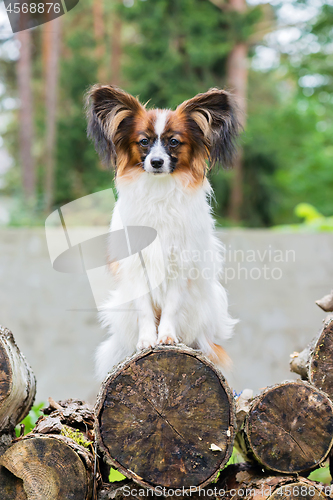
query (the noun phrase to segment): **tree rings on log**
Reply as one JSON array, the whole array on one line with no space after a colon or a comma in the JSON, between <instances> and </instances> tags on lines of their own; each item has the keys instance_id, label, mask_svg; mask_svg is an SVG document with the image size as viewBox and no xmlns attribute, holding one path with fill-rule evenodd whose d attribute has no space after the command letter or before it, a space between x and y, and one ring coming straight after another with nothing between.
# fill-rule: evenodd
<instances>
[{"instance_id":1,"label":"tree rings on log","mask_svg":"<svg viewBox=\"0 0 333 500\"><path fill-rule=\"evenodd\" d=\"M233 396L223 376L214 365L197 351L184 347L162 346L151 350L142 351L115 369L104 382L96 404L96 439L108 462L129 478L144 486L152 488L158 486L187 489L193 486L203 486L212 481L231 456L234 436L234 405Z\"/></svg>"},{"instance_id":2,"label":"tree rings on log","mask_svg":"<svg viewBox=\"0 0 333 500\"><path fill-rule=\"evenodd\" d=\"M27 500L65 500L76 499L85 500L91 498L92 473L86 470L86 465L79 455L79 446L71 446L71 440L64 437L47 437L40 435L30 435L14 443L0 458L0 464L23 482L23 487ZM20 481L16 481L2 470L1 474L6 478L0 485L1 500L19 500L23 499ZM10 496L12 491L17 492L17 496Z\"/></svg>"},{"instance_id":3,"label":"tree rings on log","mask_svg":"<svg viewBox=\"0 0 333 500\"><path fill-rule=\"evenodd\" d=\"M253 400L248 416L246 417L244 429L246 445L256 459L267 468L277 472L288 473L299 473L312 470L325 460L330 450L333 439L333 408L331 402L325 393L302 381L294 381L281 384L267 389Z\"/></svg>"},{"instance_id":4,"label":"tree rings on log","mask_svg":"<svg viewBox=\"0 0 333 500\"><path fill-rule=\"evenodd\" d=\"M0 432L12 432L16 425L29 413L34 401L36 390L36 381L32 370L16 345L12 332L0 325Z\"/></svg>"},{"instance_id":5,"label":"tree rings on log","mask_svg":"<svg viewBox=\"0 0 333 500\"><path fill-rule=\"evenodd\" d=\"M259 468L248 464L238 464L228 466L222 473L216 486L218 491L226 491L223 500L318 500L323 500L329 497L331 490L331 486L325 486L302 477L284 476L272 475L263 473Z\"/></svg>"}]
</instances>

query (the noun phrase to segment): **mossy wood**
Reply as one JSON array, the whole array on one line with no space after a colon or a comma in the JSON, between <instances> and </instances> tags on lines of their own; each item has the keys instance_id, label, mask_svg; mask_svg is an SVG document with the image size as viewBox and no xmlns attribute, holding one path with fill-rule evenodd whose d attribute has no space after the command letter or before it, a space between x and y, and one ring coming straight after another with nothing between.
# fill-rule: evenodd
<instances>
[{"instance_id":1,"label":"mossy wood","mask_svg":"<svg viewBox=\"0 0 333 500\"><path fill-rule=\"evenodd\" d=\"M329 497L324 493L329 494L331 486L325 486L302 477L274 475L262 472L259 467L252 467L247 464L238 464L228 466L222 473L217 485L218 489L227 492L223 496L223 500L253 500L257 499L264 500L324 500Z\"/></svg>"},{"instance_id":2,"label":"mossy wood","mask_svg":"<svg viewBox=\"0 0 333 500\"><path fill-rule=\"evenodd\" d=\"M303 379L306 379L315 386L327 393L333 401L333 319L326 320L317 338L312 341L301 353L293 353L290 365L291 371L292 371L301 375Z\"/></svg>"},{"instance_id":3,"label":"mossy wood","mask_svg":"<svg viewBox=\"0 0 333 500\"><path fill-rule=\"evenodd\" d=\"M237 443L247 456L260 462L265 468L281 473L305 473L318 467L327 457L333 443L333 406L326 394L305 382L297 381L280 384L269 388L252 400L243 428L237 436Z\"/></svg>"},{"instance_id":4,"label":"mossy wood","mask_svg":"<svg viewBox=\"0 0 333 500\"><path fill-rule=\"evenodd\" d=\"M91 500L93 491L97 489L99 477L94 470L95 463L92 446L94 415L89 406L80 401L72 400L55 402L51 399L49 407L43 410L45 414L37 422L35 429L28 435L15 441L0 458L0 479L0 496L1 500L68 500L72 499Z\"/></svg>"},{"instance_id":5,"label":"mossy wood","mask_svg":"<svg viewBox=\"0 0 333 500\"><path fill-rule=\"evenodd\" d=\"M7 432L12 433L15 427L28 413L32 407L36 391L36 381L31 368L20 351L15 342L12 332L6 328L0 325L0 431L2 434Z\"/></svg>"},{"instance_id":6,"label":"mossy wood","mask_svg":"<svg viewBox=\"0 0 333 500\"><path fill-rule=\"evenodd\" d=\"M223 376L214 365L197 351L181 346L163 346L140 352L118 367L108 376L101 389L96 406L96 439L108 462L129 478L144 486L152 488L162 486L175 488L205 485L212 481L231 456L234 436L234 405L233 396Z\"/></svg>"}]
</instances>

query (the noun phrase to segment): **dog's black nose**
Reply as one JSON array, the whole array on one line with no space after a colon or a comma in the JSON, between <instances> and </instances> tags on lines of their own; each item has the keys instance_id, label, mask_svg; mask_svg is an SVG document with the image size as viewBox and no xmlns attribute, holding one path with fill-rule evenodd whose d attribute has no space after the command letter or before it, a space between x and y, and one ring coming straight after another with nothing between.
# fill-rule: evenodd
<instances>
[{"instance_id":1,"label":"dog's black nose","mask_svg":"<svg viewBox=\"0 0 333 500\"><path fill-rule=\"evenodd\" d=\"M151 162L152 167L157 169L162 167L163 166L164 160L160 158L153 158L152 157Z\"/></svg>"}]
</instances>

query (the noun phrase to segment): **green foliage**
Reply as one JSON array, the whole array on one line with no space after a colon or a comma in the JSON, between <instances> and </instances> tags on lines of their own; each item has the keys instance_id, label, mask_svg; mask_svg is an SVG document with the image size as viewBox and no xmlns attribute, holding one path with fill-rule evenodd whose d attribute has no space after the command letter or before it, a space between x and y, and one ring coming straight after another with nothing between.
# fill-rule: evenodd
<instances>
[{"instance_id":1,"label":"green foliage","mask_svg":"<svg viewBox=\"0 0 333 500\"><path fill-rule=\"evenodd\" d=\"M120 11L123 18L135 27L135 37L130 37L125 47L126 57L124 67L124 75L128 82L127 89L135 95L139 95L144 102L150 100L152 104L158 107L174 107L184 100L193 97L196 93L205 91L214 86L223 86L225 82L227 57L236 40L247 37L253 30L253 26L260 15L260 9L250 9L245 16L222 10L209 1L197 0L152 0L138 1L130 8L123 7Z\"/></svg>"},{"instance_id":2,"label":"green foliage","mask_svg":"<svg viewBox=\"0 0 333 500\"><path fill-rule=\"evenodd\" d=\"M121 481L124 479L126 479L126 477L117 470L111 467L109 475L109 482L116 482Z\"/></svg>"},{"instance_id":3,"label":"green foliage","mask_svg":"<svg viewBox=\"0 0 333 500\"><path fill-rule=\"evenodd\" d=\"M93 25L90 2L80 2L77 7L63 18L65 25L63 29L64 37L63 44L67 47L61 61L60 72L60 100L57 135L57 154L55 204L60 205L82 196L111 186L112 178L112 173L101 165L93 146L86 136L86 120L84 110L84 97L89 86L97 82L97 63L95 53L95 46Z\"/></svg>"},{"instance_id":4,"label":"green foliage","mask_svg":"<svg viewBox=\"0 0 333 500\"><path fill-rule=\"evenodd\" d=\"M86 138L86 122L84 112L84 94L90 85L97 82L100 64L112 75L110 39L115 8L122 21L122 87L152 105L173 108L186 99L213 86L224 87L226 83L226 64L228 55L237 42L249 40L250 62L255 50L254 40L260 40L258 21L267 28L267 20L262 17L265 10L262 6L250 7L242 14L217 7L211 0L134 0L133 6L126 8L122 2L104 2L105 42L106 51L103 61L97 61L92 12L92 0L80 3L63 17L57 134L55 194L55 207L80 197L111 186L113 174L101 165L92 145ZM310 228L309 224L301 225L304 230L331 230L329 217L333 212L332 136L333 132L333 68L332 41L333 5L323 2L316 18L297 25L301 35L291 49L280 48L280 67L264 71L249 68L247 125L241 139L244 159L242 225L252 227L298 223L294 207L305 200L324 217ZM4 105L8 97L17 99L15 60L0 55L0 81L5 83L5 92L0 93L0 108L8 122L2 135L7 148L15 160L15 167L8 172L5 194L17 197L11 219L11 225L35 225L43 222L45 154L45 94L42 63L42 27L33 30L33 81L35 128L34 150L38 167L38 194L35 206L27 206L20 202L20 161L18 155L18 110L7 112ZM221 170L210 174L216 198L214 210L219 223L229 227L228 213L233 172ZM310 0L292 0L291 5L308 4ZM7 43L7 39L1 39L0 47ZM281 6L274 2L276 13ZM268 22L274 30L274 20Z\"/></svg>"},{"instance_id":5,"label":"green foliage","mask_svg":"<svg viewBox=\"0 0 333 500\"><path fill-rule=\"evenodd\" d=\"M229 460L226 465L226 467L229 465L234 464L241 463L245 461L243 456L235 446L234 446L232 454Z\"/></svg>"},{"instance_id":6,"label":"green foliage","mask_svg":"<svg viewBox=\"0 0 333 500\"><path fill-rule=\"evenodd\" d=\"M39 403L38 405L34 405L30 411L29 413L17 427L16 425L15 432L17 437L21 436L20 435L21 430L20 425L24 425L25 426L24 430L24 434L28 434L35 426L36 422L41 415L42 415L41 410L44 406L45 408L45 403Z\"/></svg>"},{"instance_id":7,"label":"green foliage","mask_svg":"<svg viewBox=\"0 0 333 500\"><path fill-rule=\"evenodd\" d=\"M333 216L327 217L323 216L316 208L311 205L307 203L301 203L296 206L294 211L297 217L304 219L302 223L298 224L276 226L275 229L281 231L304 232L333 232Z\"/></svg>"},{"instance_id":8,"label":"green foliage","mask_svg":"<svg viewBox=\"0 0 333 500\"><path fill-rule=\"evenodd\" d=\"M332 480L329 469L329 464L327 460L324 464L324 466L319 468L309 474L308 479L309 479L313 481L317 481L326 485L330 485Z\"/></svg>"}]
</instances>

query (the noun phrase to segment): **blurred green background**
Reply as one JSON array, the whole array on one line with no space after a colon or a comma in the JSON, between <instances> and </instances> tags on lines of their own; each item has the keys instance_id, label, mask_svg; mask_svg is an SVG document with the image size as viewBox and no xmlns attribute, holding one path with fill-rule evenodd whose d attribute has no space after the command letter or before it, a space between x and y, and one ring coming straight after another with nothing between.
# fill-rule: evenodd
<instances>
[{"instance_id":1,"label":"blurred green background","mask_svg":"<svg viewBox=\"0 0 333 500\"><path fill-rule=\"evenodd\" d=\"M113 173L102 165L86 135L86 124L84 112L84 94L89 86L97 82L115 84L157 107L174 107L182 101L213 86L228 88L239 98L239 108L243 111L244 131L240 140L241 152L234 170L221 169L209 175L217 196L213 207L218 223L225 226L268 227L286 225L288 229L333 230L333 146L332 142L333 78L333 0L288 0L263 3L258 0L173 0L81 0L75 8L64 16L37 28L14 35L9 30L4 5L0 5L0 222L5 225L40 225L54 208L82 196L109 187L113 181ZM295 225L305 220L307 224Z\"/></svg>"}]
</instances>

